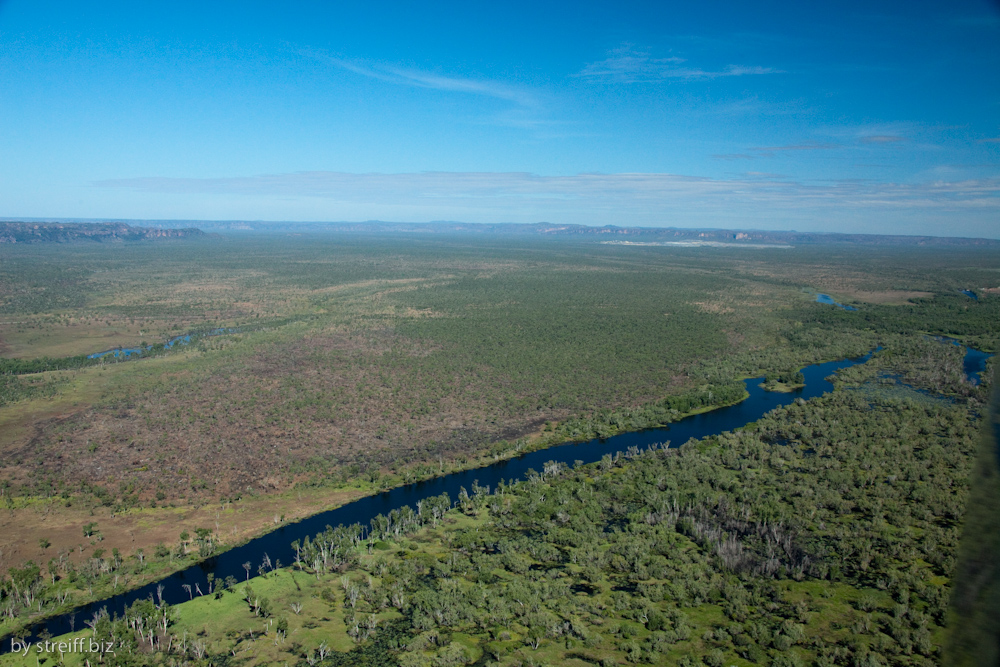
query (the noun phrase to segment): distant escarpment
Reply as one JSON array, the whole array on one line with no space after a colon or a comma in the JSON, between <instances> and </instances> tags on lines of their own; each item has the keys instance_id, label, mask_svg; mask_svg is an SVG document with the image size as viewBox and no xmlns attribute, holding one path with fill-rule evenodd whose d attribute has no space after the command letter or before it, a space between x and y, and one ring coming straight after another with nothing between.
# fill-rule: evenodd
<instances>
[{"instance_id":1,"label":"distant escarpment","mask_svg":"<svg viewBox=\"0 0 1000 667\"><path fill-rule=\"evenodd\" d=\"M66 223L24 222L0 222L0 244L24 243L35 244L39 243L110 242L126 242L171 239L183 239L205 237L205 232L196 228L172 229L162 229L142 227L134 227L124 223Z\"/></svg>"},{"instance_id":2,"label":"distant escarpment","mask_svg":"<svg viewBox=\"0 0 1000 667\"><path fill-rule=\"evenodd\" d=\"M835 244L859 246L921 246L944 247L1000 247L999 239L919 235L804 232L773 230L709 229L693 228L620 226L608 225L598 227L578 224L534 223L470 223L443 221L429 222L390 222L373 220L361 222L292 222L270 221L136 221L151 226L163 227L195 223L202 229L223 234L244 233L316 234L329 233L357 233L368 234L391 233L422 234L531 235L651 244L716 244L753 246L757 244L780 245L818 245Z\"/></svg>"}]
</instances>

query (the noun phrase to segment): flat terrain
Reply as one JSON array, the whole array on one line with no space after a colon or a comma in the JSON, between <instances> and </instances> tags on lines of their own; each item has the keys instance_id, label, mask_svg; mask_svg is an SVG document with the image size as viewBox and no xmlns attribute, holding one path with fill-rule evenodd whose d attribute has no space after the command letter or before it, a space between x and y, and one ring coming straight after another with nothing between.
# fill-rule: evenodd
<instances>
[{"instance_id":1,"label":"flat terrain","mask_svg":"<svg viewBox=\"0 0 1000 667\"><path fill-rule=\"evenodd\" d=\"M826 246L775 249L620 246L573 238L341 235L230 237L164 244L11 246L0 249L0 351L9 360L55 359L44 372L0 376L0 482L5 513L0 524L0 568L20 568L29 560L55 567L97 567L97 551L149 558L130 574L132 582L191 562L201 547L181 535L211 530L209 553L290 518L304 516L365 493L485 461L513 447L584 432L602 435L625 427L618 416L705 385L767 374L775 388L787 386L802 365L866 352L879 343L906 354L901 376L964 401L976 396L962 375L960 349L922 341L923 333L946 333L988 351L995 350L998 303L988 290L1000 286L1000 254L989 248L944 249ZM192 343L127 361L58 365L62 360L118 347L160 343L183 333L195 333ZM97 569L86 586L76 588L77 601L121 585ZM818 291L859 309L853 313L813 302ZM979 302L958 292L976 289Z\"/></svg>"},{"instance_id":2,"label":"flat terrain","mask_svg":"<svg viewBox=\"0 0 1000 667\"><path fill-rule=\"evenodd\" d=\"M886 373L906 374L914 367L947 369L949 348L901 345L902 354L886 351L840 375L835 393L776 410L747 429L685 444L680 450L655 450L577 468L551 468L515 485L426 502L373 520L364 533L359 526L329 530L301 544L298 565L273 569L265 561L251 580L222 582L175 607L138 603L123 621L106 619L73 636L117 642L117 658L155 665L174 658L204 664L233 659L241 664L454 665L597 664L764 665L938 664L946 625L949 582L980 424L973 407L985 397L980 388L963 400L946 396L958 386L913 376L914 388L880 382ZM167 633L147 632L155 618L165 618ZM35 653L22 660L5 655L3 664L32 664ZM87 654L70 651L66 664L82 664Z\"/></svg>"}]
</instances>

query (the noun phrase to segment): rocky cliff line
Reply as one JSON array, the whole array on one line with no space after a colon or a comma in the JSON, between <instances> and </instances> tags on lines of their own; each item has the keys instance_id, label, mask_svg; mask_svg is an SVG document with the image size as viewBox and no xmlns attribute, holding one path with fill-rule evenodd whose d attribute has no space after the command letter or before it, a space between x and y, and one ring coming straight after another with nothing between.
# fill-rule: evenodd
<instances>
[{"instance_id":1,"label":"rocky cliff line","mask_svg":"<svg viewBox=\"0 0 1000 667\"><path fill-rule=\"evenodd\" d=\"M23 243L67 243L93 241L101 243L206 237L205 233L198 228L165 229L134 227L124 223L46 223L24 222L0 222L0 244Z\"/></svg>"}]
</instances>

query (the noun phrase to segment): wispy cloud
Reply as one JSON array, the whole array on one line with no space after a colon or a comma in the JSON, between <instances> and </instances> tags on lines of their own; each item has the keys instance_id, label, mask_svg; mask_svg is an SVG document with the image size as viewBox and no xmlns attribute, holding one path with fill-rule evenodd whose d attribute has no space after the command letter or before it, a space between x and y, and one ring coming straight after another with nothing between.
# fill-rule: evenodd
<instances>
[{"instance_id":1,"label":"wispy cloud","mask_svg":"<svg viewBox=\"0 0 1000 667\"><path fill-rule=\"evenodd\" d=\"M809 142L811 143L806 143L783 145L752 147L747 149L748 153L715 154L712 157L716 159L729 160L749 160L764 157L771 157L776 153L823 150L830 150L840 148L837 144Z\"/></svg>"},{"instance_id":2,"label":"wispy cloud","mask_svg":"<svg viewBox=\"0 0 1000 667\"><path fill-rule=\"evenodd\" d=\"M981 139L980 138L979 143L1000 143L1000 137L989 137L991 138L987 138Z\"/></svg>"},{"instance_id":3,"label":"wispy cloud","mask_svg":"<svg viewBox=\"0 0 1000 667\"><path fill-rule=\"evenodd\" d=\"M512 218L527 210L543 215L567 215L577 212L623 215L700 214L707 212L731 211L783 213L824 210L856 211L870 216L875 211L988 211L990 215L1000 214L1000 178L949 181L940 179L921 183L889 183L859 179L813 182L796 181L773 174L750 172L734 179L723 179L660 173L579 174L568 176L544 176L519 172L432 172L385 174L379 173L301 172L226 178L174 178L152 177L95 181L94 186L173 195L230 195L260 198L322 198L336 202L415 207L424 210L457 210L508 212Z\"/></svg>"},{"instance_id":4,"label":"wispy cloud","mask_svg":"<svg viewBox=\"0 0 1000 667\"><path fill-rule=\"evenodd\" d=\"M860 142L867 144L892 144L907 141L907 138L895 135L871 135L869 136L864 136L860 138Z\"/></svg>"},{"instance_id":5,"label":"wispy cloud","mask_svg":"<svg viewBox=\"0 0 1000 667\"><path fill-rule=\"evenodd\" d=\"M313 51L300 51L304 55L347 71L366 77L398 85L480 96L504 100L523 107L534 107L538 105L537 95L524 88L493 80L458 77L390 64L335 57Z\"/></svg>"},{"instance_id":6,"label":"wispy cloud","mask_svg":"<svg viewBox=\"0 0 1000 667\"><path fill-rule=\"evenodd\" d=\"M805 151L825 151L856 147L858 143L876 146L897 144L909 141L907 137L898 135L880 134L871 134L848 140L844 143L813 142L796 143L784 145L760 146L747 148L745 153L716 154L711 157L716 159L729 160L749 159L773 157L777 154Z\"/></svg>"},{"instance_id":7,"label":"wispy cloud","mask_svg":"<svg viewBox=\"0 0 1000 667\"><path fill-rule=\"evenodd\" d=\"M744 174L748 178L757 179L778 180L787 178L787 176L782 174L767 172L749 171Z\"/></svg>"},{"instance_id":8,"label":"wispy cloud","mask_svg":"<svg viewBox=\"0 0 1000 667\"><path fill-rule=\"evenodd\" d=\"M828 150L834 149L840 147L835 144L823 143L804 143L800 144L795 144L774 146L754 147L749 150L762 154L770 154L776 152L799 151Z\"/></svg>"},{"instance_id":9,"label":"wispy cloud","mask_svg":"<svg viewBox=\"0 0 1000 667\"><path fill-rule=\"evenodd\" d=\"M574 76L594 81L610 83L629 83L658 81L674 79L691 80L752 75L782 73L782 70L768 67L739 65L729 65L721 69L713 70L685 64L687 60L678 56L660 57L653 57L647 52L635 49L632 44L626 44L611 51L605 59L587 64Z\"/></svg>"}]
</instances>

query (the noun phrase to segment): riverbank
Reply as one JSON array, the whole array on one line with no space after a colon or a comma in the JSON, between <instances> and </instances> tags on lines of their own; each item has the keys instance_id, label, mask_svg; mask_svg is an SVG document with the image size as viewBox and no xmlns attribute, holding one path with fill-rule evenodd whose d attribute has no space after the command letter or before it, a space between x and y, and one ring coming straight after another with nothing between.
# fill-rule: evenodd
<instances>
[{"instance_id":1,"label":"riverbank","mask_svg":"<svg viewBox=\"0 0 1000 667\"><path fill-rule=\"evenodd\" d=\"M666 443L678 446L690 440L737 429L759 418L771 410L800 398L808 399L832 390L833 386L824 378L838 370L867 361L870 354L861 357L812 365L802 369L807 386L796 395L765 391L758 386L763 377L742 382L747 399L726 406L707 410L699 406L696 413L678 420L666 427L625 433L607 438L597 437L584 442L562 442L528 452L523 449L527 443L493 455L495 461L484 467L472 467L471 463L462 469L360 498L337 509L312 516L295 523L283 524L275 530L168 577L126 593L78 607L72 614L86 617L100 607L107 607L111 613L120 613L129 604L155 593L171 604L185 599L184 586L198 585L208 588L208 573L219 581L229 576L241 580L266 553L268 561L288 563L295 559L290 542L321 532L326 525L366 523L372 518L444 493L454 498L460 496L462 489L495 488L506 480L520 479L534 471L544 472L552 463L565 466L578 462L591 463L619 452L637 452ZM43 631L56 636L71 631L70 614L63 613L46 619L35 619L29 636L36 637ZM707 389L709 401L715 396Z\"/></svg>"},{"instance_id":2,"label":"riverbank","mask_svg":"<svg viewBox=\"0 0 1000 667\"><path fill-rule=\"evenodd\" d=\"M81 571L90 561L118 551L134 562L138 552L143 554L143 570L115 577L109 576L89 586L61 586L59 592L69 596L65 604L33 617L0 620L0 635L13 635L23 628L102 599L141 588L272 532L281 525L335 509L371 493L372 489L303 488L231 502L135 509L116 513L107 507L65 507L63 499L8 498L8 511L0 517L0 533L6 537L2 551L5 561L20 560L15 567L22 567L27 560L37 561L42 567L49 558L69 559ZM215 547L209 556L200 556L197 543L191 537L183 543L178 537L183 531L193 535L198 528L211 528ZM82 539L80 525L92 525L93 536ZM169 549L169 556L157 556L157 548Z\"/></svg>"},{"instance_id":3,"label":"riverbank","mask_svg":"<svg viewBox=\"0 0 1000 667\"><path fill-rule=\"evenodd\" d=\"M412 469L380 477L376 483L364 482L348 487L301 486L275 494L258 495L231 502L178 506L144 507L118 512L103 506L66 507L62 498L8 498L8 514L0 519L0 534L17 537L3 544L3 555L22 564L29 554L43 564L47 556L69 552L77 564L116 550L129 554L144 551L148 569L137 575L106 580L85 590L74 588L61 590L71 596L65 604L34 616L0 621L0 636L15 636L24 629L104 599L133 592L205 562L224 556L229 552L261 538L290 523L307 520L353 502L407 486L418 485L456 473L472 471L554 447L581 442L591 437L568 439L557 434L559 424L553 424L554 432L537 431L533 437L495 443L490 452L471 459L441 461L439 470L417 478ZM180 547L177 536L183 531L193 532L199 528L211 528L223 549L216 548L209 556L190 559L196 547L190 543ZM672 416L674 422L735 405L750 396L746 390L735 400L705 405ZM79 526L93 523L97 538L80 542ZM171 550L170 563L159 561L154 556L158 544ZM610 413L606 438L623 434L612 422L618 413ZM185 551L175 559L173 553L181 547ZM43 538L49 544L44 548L37 547Z\"/></svg>"},{"instance_id":4,"label":"riverbank","mask_svg":"<svg viewBox=\"0 0 1000 667\"><path fill-rule=\"evenodd\" d=\"M870 654L881 663L932 661L941 643L957 529L953 519L965 503L963 490L978 420L969 406L877 399L839 390L805 403L794 401L758 420L752 427L704 438L683 451L630 449L621 457L604 454L597 465L548 465L521 482L460 494L453 510L442 512L441 486L430 484L416 510L377 515L355 529L317 532L298 544L300 566L269 569L247 582L243 576L215 595L189 577L176 602L168 602L170 649L165 635L154 661L178 655L220 662L231 656L249 667L331 658L344 664L417 665L456 655L466 664L493 659L504 665L594 663L680 664L690 659L707 664L768 664L790 658L808 665L838 651L849 658ZM124 638L118 652L128 653L132 622L154 606L133 607L127 621L76 630L73 636ZM910 556L908 560L870 558L860 549L877 536ZM844 490L844 473L895 482ZM872 516L871 499L884 499L891 509ZM343 557L325 564L319 552L332 547ZM26 661L7 655L0 664L32 664ZM732 507L740 507L740 525L733 525ZM564 460L544 450L541 460ZM722 540L737 547L721 551Z\"/></svg>"}]
</instances>

